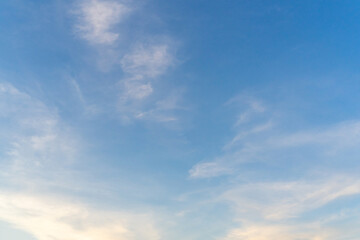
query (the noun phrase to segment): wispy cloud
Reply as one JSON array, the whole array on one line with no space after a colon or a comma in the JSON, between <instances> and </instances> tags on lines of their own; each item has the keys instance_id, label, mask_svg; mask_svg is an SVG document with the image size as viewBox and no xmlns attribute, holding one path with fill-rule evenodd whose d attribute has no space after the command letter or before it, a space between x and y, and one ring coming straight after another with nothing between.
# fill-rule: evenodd
<instances>
[{"instance_id":1,"label":"wispy cloud","mask_svg":"<svg viewBox=\"0 0 360 240\"><path fill-rule=\"evenodd\" d=\"M61 240L65 239L70 240L86 240L90 239L95 240L135 240L148 239L155 240L160 239L160 235L153 225L152 220L149 215L133 214L124 212L108 211L102 211L86 205L78 203L74 203L61 198L35 194L18 193L10 192L0 192L0 219L9 223L18 228L31 234L39 240L49 240L47 239Z\"/></svg>"},{"instance_id":2,"label":"wispy cloud","mask_svg":"<svg viewBox=\"0 0 360 240\"><path fill-rule=\"evenodd\" d=\"M275 113L265 108L258 100L246 104L236 121L233 127L235 134L233 138L224 145L223 150L223 154L209 161L196 164L189 172L191 177L198 178L214 177L232 173L237 174L242 164L252 162L261 162L267 164L271 164L282 161L289 164L294 158L301 159L301 166L314 166L314 163L328 162L327 159L331 159L332 162L346 161L345 157L352 160L354 152L359 152L357 146L360 142L360 123L358 120L346 121L326 126L303 129L283 129L282 127L287 120L274 117Z\"/></svg>"},{"instance_id":3,"label":"wispy cloud","mask_svg":"<svg viewBox=\"0 0 360 240\"><path fill-rule=\"evenodd\" d=\"M153 88L150 82L145 83L129 81L125 81L124 84L124 91L122 95L121 96L122 100L126 100L125 101L129 99L134 100L141 100L149 96L153 93Z\"/></svg>"},{"instance_id":4,"label":"wispy cloud","mask_svg":"<svg viewBox=\"0 0 360 240\"><path fill-rule=\"evenodd\" d=\"M121 102L132 101L141 101L151 95L154 90L152 85L155 78L165 73L166 69L173 63L173 57L169 51L170 46L167 44L152 44L145 46L142 44L137 44L132 51L124 56L121 61L121 66L124 72L127 76L122 82L123 87L121 95Z\"/></svg>"},{"instance_id":5,"label":"wispy cloud","mask_svg":"<svg viewBox=\"0 0 360 240\"><path fill-rule=\"evenodd\" d=\"M205 162L197 164L190 169L189 173L191 178L209 178L224 175L230 174L234 171L230 167L217 162Z\"/></svg>"},{"instance_id":6,"label":"wispy cloud","mask_svg":"<svg viewBox=\"0 0 360 240\"><path fill-rule=\"evenodd\" d=\"M302 239L331 240L347 238L351 239L359 233L346 230L341 223L350 220L357 223L360 219L352 214L358 206L341 204L348 197L357 197L360 193L360 180L356 175L349 173L359 166L352 164L352 169L346 168L346 162L354 161L359 153L358 146L360 142L359 120L345 121L325 126L302 129L287 129L282 127L286 119L286 113L278 114L272 111L271 107L256 98L241 98L239 105L239 98L229 101L226 105L242 109L232 128L235 132L234 136L223 146L223 154L207 162L201 162L193 166L189 172L190 178L213 178L227 174L229 181L227 187L219 187L217 201L228 203L234 216L234 220L239 226L229 230L223 240L247 239L252 240L278 239L295 240ZM337 202L336 214L342 213L341 217L332 215L331 211L320 211ZM263 166L255 171L250 164L257 164ZM290 173L283 174L284 169ZM279 115L284 117L279 119Z\"/></svg>"},{"instance_id":7,"label":"wispy cloud","mask_svg":"<svg viewBox=\"0 0 360 240\"><path fill-rule=\"evenodd\" d=\"M236 121L235 126L238 126L247 122L251 120L254 116L255 115L266 112L267 109L261 101L252 97L245 95L239 95L233 98L232 98L226 102L225 106L233 105L244 108L238 116Z\"/></svg>"},{"instance_id":8,"label":"wispy cloud","mask_svg":"<svg viewBox=\"0 0 360 240\"><path fill-rule=\"evenodd\" d=\"M146 78L154 78L163 74L167 69L174 61L173 57L171 53L171 46L167 43L155 43L145 44L142 43L135 45L132 51L124 56L121 61L121 65L123 70L126 74L130 74L130 80L140 80Z\"/></svg>"},{"instance_id":9,"label":"wispy cloud","mask_svg":"<svg viewBox=\"0 0 360 240\"><path fill-rule=\"evenodd\" d=\"M241 109L232 128L235 129L236 133L234 137L227 143L223 147L223 155L215 158L214 160L206 161L198 163L192 167L189 172L191 178L208 178L231 174L236 173L236 165L250 160L250 159L258 149L263 147L260 142L264 140L263 134L273 128L274 124L271 118L264 118L263 115L268 116L267 110L265 106L261 101L251 97L240 95L226 102L225 106L234 106ZM269 136L266 133L265 136ZM256 139L254 144L254 138Z\"/></svg>"},{"instance_id":10,"label":"wispy cloud","mask_svg":"<svg viewBox=\"0 0 360 240\"><path fill-rule=\"evenodd\" d=\"M125 23L125 17L131 12L135 13L129 3L107 0L103 1L97 0L84 0L79 3L75 11L77 18L77 22L75 28L80 37L93 44L95 49L99 50L99 55L97 61L101 63L101 68L109 70L116 66L120 67L123 73L123 77L117 80L119 89L117 108L122 120L126 122L132 121L138 119L165 122L176 120L173 114L165 114L165 109L158 106L158 103L172 96L159 91L157 85L160 78L167 73L170 67L175 65L176 61L175 52L175 45L170 36L155 34L150 34L144 29L136 29L138 33L136 39L128 39L120 44L119 39L121 31L120 23ZM83 98L77 89L80 101ZM177 107L167 110L171 111L179 108ZM76 82L73 86L78 89Z\"/></svg>"},{"instance_id":11,"label":"wispy cloud","mask_svg":"<svg viewBox=\"0 0 360 240\"><path fill-rule=\"evenodd\" d=\"M159 231L155 227L151 214L143 213L135 214L130 211L108 210L102 210L95 206L91 207L77 198L79 193L86 191L86 187L78 183L71 182L72 178L91 184L80 176L70 176L70 179L65 179L71 171L74 163L81 161L79 152L82 150L79 138L63 122L55 110L48 107L41 101L17 89L10 84L0 83L0 108L2 124L0 128L1 143L9 143L1 145L1 177L3 185L0 190L0 220L7 222L17 228L29 233L39 240L88 239L98 240L109 239L139 240L144 239L160 239ZM76 187L78 192L70 197L65 193L72 192ZM16 190L4 190L10 186L16 186Z\"/></svg>"},{"instance_id":12,"label":"wispy cloud","mask_svg":"<svg viewBox=\"0 0 360 240\"><path fill-rule=\"evenodd\" d=\"M168 40L161 42L151 42L146 44L140 43L135 45L129 53L125 54L121 61L121 66L125 74L125 78L120 83L121 88L118 109L126 119L151 119L160 122L166 122L176 120L176 118L167 112L181 108L178 103L179 97L179 92L169 94L161 99L154 85L157 83L159 78L166 73L169 67L175 63L174 50L172 44ZM164 102L169 102L165 106Z\"/></svg>"},{"instance_id":13,"label":"wispy cloud","mask_svg":"<svg viewBox=\"0 0 360 240\"><path fill-rule=\"evenodd\" d=\"M118 110L121 114L124 121L132 121L132 119L140 120L144 120L152 122L165 123L176 122L178 119L178 111L187 111L187 108L183 106L182 101L183 101L181 92L175 91L169 93L161 98L159 96L155 97L146 96L140 95L138 99L133 99L125 98L124 99L122 95L118 105ZM138 94L145 94L143 91Z\"/></svg>"},{"instance_id":14,"label":"wispy cloud","mask_svg":"<svg viewBox=\"0 0 360 240\"><path fill-rule=\"evenodd\" d=\"M251 240L280 239L288 240L307 239L319 239L323 240L342 239L346 237L350 239L359 234L349 226L348 230L342 228L341 222L351 219L355 226L360 219L356 218L357 212L353 206L341 205L337 204L337 216L330 213L319 215L314 215L303 221L302 216L307 213L323 207L332 202L340 200L346 197L360 194L360 179L356 177L344 176L334 176L321 179L306 179L295 182L272 182L248 184L244 184L237 186L233 186L220 197L231 204L232 208L236 211L236 221L239 221L240 226L229 231L224 240L247 239ZM341 211L350 207L349 211Z\"/></svg>"},{"instance_id":15,"label":"wispy cloud","mask_svg":"<svg viewBox=\"0 0 360 240\"><path fill-rule=\"evenodd\" d=\"M293 182L289 181L283 182L272 182L248 184L243 184L232 188L224 193L222 197L232 203L237 210L240 216L246 217L246 219L257 219L280 220L298 217L305 212L321 207L333 201L342 197L358 194L360 193L360 179L352 177L340 176L336 176L318 180L304 180Z\"/></svg>"},{"instance_id":16,"label":"wispy cloud","mask_svg":"<svg viewBox=\"0 0 360 240\"><path fill-rule=\"evenodd\" d=\"M78 23L75 25L75 29L81 38L83 38L92 44L113 44L119 37L119 33L113 30L113 29L126 15L131 9L127 6L117 1L105 0L82 0L79 5L79 8L74 11L78 18Z\"/></svg>"},{"instance_id":17,"label":"wispy cloud","mask_svg":"<svg viewBox=\"0 0 360 240\"><path fill-rule=\"evenodd\" d=\"M89 104L87 100L85 98L82 89L81 89L79 84L75 79L71 78L69 81L71 85L73 88L75 95L79 101L86 115L94 115L100 112L99 108L95 105L93 104Z\"/></svg>"},{"instance_id":18,"label":"wispy cloud","mask_svg":"<svg viewBox=\"0 0 360 240\"><path fill-rule=\"evenodd\" d=\"M71 132L69 128L62 123L56 111L48 108L45 104L25 93L18 90L10 84L2 83L0 86L0 110L2 113L2 125L0 130L4 134L1 138L9 144L5 144L3 167L6 165L7 171L2 173L7 175L15 181L21 181L20 179L29 177L28 174L33 174L38 171L43 173L43 169L49 170L58 168L74 162L76 158L77 152L81 147L77 137ZM40 177L36 173L33 178ZM27 183L27 181L22 182Z\"/></svg>"}]
</instances>

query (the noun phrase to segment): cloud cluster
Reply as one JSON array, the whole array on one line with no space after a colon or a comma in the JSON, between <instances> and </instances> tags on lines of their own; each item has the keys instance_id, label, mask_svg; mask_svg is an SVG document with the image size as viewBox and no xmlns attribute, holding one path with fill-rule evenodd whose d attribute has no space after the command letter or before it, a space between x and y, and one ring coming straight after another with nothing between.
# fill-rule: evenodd
<instances>
[{"instance_id":1,"label":"cloud cluster","mask_svg":"<svg viewBox=\"0 0 360 240\"><path fill-rule=\"evenodd\" d=\"M29 233L39 240L46 240L50 239L59 240L133 240L150 239L155 240L160 238L158 232L154 226L152 217L147 214L134 214L130 212L104 211L96 207L92 207L75 200L75 196L68 198L63 194L56 194L58 189L48 189L47 185L69 188L70 179L64 180L72 168L74 162L79 161L80 141L76 136L75 132L69 130L56 112L48 107L41 101L19 90L7 83L0 83L0 119L2 123L0 127L2 160L1 165L2 169L1 176L3 186L0 190L0 220L7 222L17 228ZM5 190L7 186L15 186L18 190ZM71 186L77 185L72 181Z\"/></svg>"},{"instance_id":2,"label":"cloud cluster","mask_svg":"<svg viewBox=\"0 0 360 240\"><path fill-rule=\"evenodd\" d=\"M118 111L125 122L137 119L145 119L163 122L177 119L167 110L172 110L177 109L178 105L172 109L159 109L158 105L166 98L175 98L171 94L165 93L160 93L156 88L155 84L159 78L167 72L170 66L174 65L175 61L173 40L168 36L161 36L144 33L134 39L130 39L130 42L123 42L119 43L119 35L121 30L118 26L126 16L136 12L129 3L108 0L104 1L94 0L82 1L75 12L78 18L75 28L80 37L95 45L95 48L100 47L102 59L101 61L104 69L109 69L110 65L121 67L124 77L118 81L119 91ZM136 29L139 33L143 29Z\"/></svg>"},{"instance_id":3,"label":"cloud cluster","mask_svg":"<svg viewBox=\"0 0 360 240\"><path fill-rule=\"evenodd\" d=\"M223 154L207 162L201 162L195 165L189 171L190 178L212 178L227 175L229 181L227 187L219 187L217 201L229 204L231 210L234 214L234 220L239 226L229 230L221 240L255 240L276 239L297 240L301 239L324 240L353 239L359 233L343 226L354 226L345 223L352 222L355 226L360 220L357 215L357 204L343 204L346 199L358 197L360 193L360 180L353 171L360 166L356 164L359 151L358 146L360 142L360 124L358 120L341 122L336 124L309 129L282 129L282 122L287 119L280 119L274 116L286 116L286 114L276 114L260 100L242 96L231 100L225 106L236 105L241 111L232 127L235 131L235 135L223 146ZM335 210L323 210L332 204L337 204ZM256 170L250 168L251 164L258 164ZM351 163L351 170L347 167Z\"/></svg>"},{"instance_id":4,"label":"cloud cluster","mask_svg":"<svg viewBox=\"0 0 360 240\"><path fill-rule=\"evenodd\" d=\"M128 99L133 99L140 100L149 96L153 91L151 80L163 74L172 63L172 56L169 51L169 44L164 44L144 46L145 45L141 44L135 46L133 50L124 56L121 61L121 66L123 70L127 76L126 80L123 82L124 86L123 98Z\"/></svg>"}]
</instances>

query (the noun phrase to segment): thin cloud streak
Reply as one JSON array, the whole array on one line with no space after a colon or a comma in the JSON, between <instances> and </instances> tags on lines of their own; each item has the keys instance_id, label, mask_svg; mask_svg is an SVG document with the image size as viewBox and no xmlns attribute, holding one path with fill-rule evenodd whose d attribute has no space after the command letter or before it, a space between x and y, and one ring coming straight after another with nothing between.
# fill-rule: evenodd
<instances>
[{"instance_id":1,"label":"thin cloud streak","mask_svg":"<svg viewBox=\"0 0 360 240\"><path fill-rule=\"evenodd\" d=\"M234 207L238 212L240 216L256 219L281 220L295 218L308 211L319 208L333 201L348 196L360 194L360 180L355 177L335 176L326 179L318 180L303 180L295 182L288 181L284 182L265 182L250 184L243 184L238 186L234 186L229 190L223 193L221 198L232 203Z\"/></svg>"},{"instance_id":2,"label":"thin cloud streak","mask_svg":"<svg viewBox=\"0 0 360 240\"><path fill-rule=\"evenodd\" d=\"M355 227L360 220L357 216L356 206L348 206L343 204L337 207L339 215L326 214L319 217L315 215L304 221L302 216L324 207L333 202L342 200L347 197L355 196L360 194L360 179L356 177L342 176L336 176L318 180L314 179L310 180L303 180L295 182L274 182L247 184L232 187L219 198L231 204L231 208L236 212L236 220L240 226L230 230L222 240L248 239L253 240L278 239L295 240L299 239L330 240L344 239L346 235L350 240L359 233L353 229L346 230L336 226L341 226L342 221L352 220ZM349 211L341 211L346 208Z\"/></svg>"},{"instance_id":3,"label":"thin cloud streak","mask_svg":"<svg viewBox=\"0 0 360 240\"><path fill-rule=\"evenodd\" d=\"M256 162L272 163L281 159L290 161L295 156L299 157L312 151L312 155L303 160L302 164L310 164L312 158L318 157L318 162L331 158L333 162L343 161L344 154L350 157L353 153L358 151L357 147L360 142L360 121L356 120L343 122L319 128L300 130L288 130L284 131L281 127L280 121L272 117L270 111L263 107L258 111L258 107L254 108L252 103L249 108L242 111L247 115L246 122L240 113L241 125L238 119L234 125L236 133L234 137L227 143L223 146L223 154L211 161L201 162L195 165L189 172L191 178L203 178L214 177L231 174L236 174L243 163ZM297 154L301 150L303 154Z\"/></svg>"},{"instance_id":4,"label":"thin cloud streak","mask_svg":"<svg viewBox=\"0 0 360 240\"><path fill-rule=\"evenodd\" d=\"M252 99L252 101L247 101L233 127L236 135L223 147L223 154L211 161L198 163L189 170L189 176L193 179L210 178L227 176L229 185L216 191L218 196L215 201L222 203L227 203L234 216L234 222L238 223L238 227L231 227L221 240L235 240L239 239L256 240L274 239L293 240L302 239L325 240L352 239L360 233L356 231L349 231L342 227L344 222L353 221L355 226L360 220L355 214L357 206L350 204L342 204L350 198L358 198L360 194L360 180L355 174L350 174L348 169L338 165L354 158L354 154L359 152L357 147L360 142L359 121L346 121L320 128L287 130L282 129L280 119L274 118L270 108L260 104L261 101ZM295 157L300 162L294 176L289 175L283 176L278 173L284 169L290 169ZM245 166L250 163L262 164L265 168L262 172L251 172ZM331 211L317 216L316 212L320 212L332 204L337 204L337 211L335 215ZM338 167L335 174L333 170L333 165ZM233 100L227 104L235 104ZM317 165L313 164L316 158Z\"/></svg>"}]
</instances>

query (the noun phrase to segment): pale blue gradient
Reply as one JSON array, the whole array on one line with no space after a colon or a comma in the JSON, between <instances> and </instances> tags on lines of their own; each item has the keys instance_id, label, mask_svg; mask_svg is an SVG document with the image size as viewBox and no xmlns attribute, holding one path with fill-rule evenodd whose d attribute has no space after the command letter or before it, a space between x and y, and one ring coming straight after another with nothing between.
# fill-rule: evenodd
<instances>
[{"instance_id":1,"label":"pale blue gradient","mask_svg":"<svg viewBox=\"0 0 360 240\"><path fill-rule=\"evenodd\" d=\"M296 1L274 0L270 1L160 0L45 0L0 1L0 222L0 239L21 240L131 240L184 240L261 240L265 239L292 240L305 239L328 240L358 239L360 180L359 176L360 112L360 44L360 4L355 1Z\"/></svg>"}]
</instances>

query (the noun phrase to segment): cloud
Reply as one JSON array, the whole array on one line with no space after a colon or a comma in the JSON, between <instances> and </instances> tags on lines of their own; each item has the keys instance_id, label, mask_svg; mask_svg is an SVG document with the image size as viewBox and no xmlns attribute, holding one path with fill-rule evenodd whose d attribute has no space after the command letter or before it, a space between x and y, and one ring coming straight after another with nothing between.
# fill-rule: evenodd
<instances>
[{"instance_id":1,"label":"cloud","mask_svg":"<svg viewBox=\"0 0 360 240\"><path fill-rule=\"evenodd\" d=\"M336 175L318 179L305 179L297 181L271 182L265 182L242 184L236 186L232 186L219 197L220 201L225 201L229 203L236 216L236 221L240 223L240 227L230 230L222 240L235 240L239 239L248 240L282 239L291 240L307 239L322 240L330 240L345 239L346 235L350 240L359 233L352 230L353 226L348 224L349 219L356 226L360 220L358 217L357 206L350 205L346 205L340 202L336 206L336 213L334 216L331 210L319 215L310 213L325 207L332 202L339 201L347 197L360 194L360 179L354 176L346 176Z\"/></svg>"},{"instance_id":2,"label":"cloud","mask_svg":"<svg viewBox=\"0 0 360 240\"><path fill-rule=\"evenodd\" d=\"M236 174L236 165L250 160L250 158L256 157L259 149L263 147L264 138L262 135L273 128L274 124L272 120L262 117L263 115L267 115L267 108L261 101L247 96L240 95L226 102L225 106L234 106L241 109L241 112L237 116L235 123L232 128L236 130L236 135L227 143L223 146L223 155L215 158L214 160L197 163L188 171L191 178L210 178L225 175ZM254 144L254 137L256 141Z\"/></svg>"},{"instance_id":3,"label":"cloud","mask_svg":"<svg viewBox=\"0 0 360 240\"><path fill-rule=\"evenodd\" d=\"M137 240L147 239L152 240L160 239L159 232L155 229L149 216L145 215L138 215L113 211L101 211L79 203L73 203L62 199L47 196L15 193L11 192L0 192L0 219L11 224L16 228L23 230L31 234L39 240L46 240L50 239L57 240Z\"/></svg>"},{"instance_id":4,"label":"cloud","mask_svg":"<svg viewBox=\"0 0 360 240\"><path fill-rule=\"evenodd\" d=\"M86 100L78 82L74 79L71 78L69 81L71 85L73 88L75 95L79 101L84 110L84 113L87 115L95 115L99 113L100 111L98 107L94 104L89 104L87 100Z\"/></svg>"},{"instance_id":5,"label":"cloud","mask_svg":"<svg viewBox=\"0 0 360 240\"><path fill-rule=\"evenodd\" d=\"M256 115L260 113L265 113L266 109L263 103L260 101L256 99L248 97L243 96L239 96L237 97L229 100L226 104L227 105L234 105L234 104L238 105L238 104L242 105L246 104L246 109L239 114L236 121L235 126L238 126L243 124L249 121Z\"/></svg>"},{"instance_id":6,"label":"cloud","mask_svg":"<svg viewBox=\"0 0 360 240\"><path fill-rule=\"evenodd\" d=\"M152 85L155 78L165 73L166 69L173 63L173 57L169 51L170 47L168 44L149 44L151 45L138 44L132 51L124 56L121 61L121 65L122 69L127 76L122 82L124 87L121 97L122 101L131 100L142 100L153 93L153 87Z\"/></svg>"},{"instance_id":7,"label":"cloud","mask_svg":"<svg viewBox=\"0 0 360 240\"><path fill-rule=\"evenodd\" d=\"M124 92L122 96L123 98L128 99L137 100L141 100L147 97L152 94L153 90L151 83L142 83L130 81L125 81L124 84Z\"/></svg>"},{"instance_id":8,"label":"cloud","mask_svg":"<svg viewBox=\"0 0 360 240\"><path fill-rule=\"evenodd\" d=\"M81 38L83 38L92 44L104 44L108 45L112 44L119 38L119 34L111 30L126 16L126 14L130 11L129 7L117 1L95 0L83 0L80 4L78 10L77 8L75 12L78 18L78 22L75 26L75 30Z\"/></svg>"},{"instance_id":9,"label":"cloud","mask_svg":"<svg viewBox=\"0 0 360 240\"><path fill-rule=\"evenodd\" d=\"M354 147L360 142L360 121L345 121L329 127L321 129L308 130L299 132L291 133L283 136L279 136L268 143L274 147L291 147L302 146L311 144L324 145L328 145L332 147L333 151Z\"/></svg>"},{"instance_id":10,"label":"cloud","mask_svg":"<svg viewBox=\"0 0 360 240\"><path fill-rule=\"evenodd\" d=\"M331 168L335 163L351 161L359 151L357 147L360 143L360 120L345 121L326 126L308 128L306 129L284 129L283 126L286 125L286 119L280 119L274 115L279 115L286 116L286 113L279 114L272 112L263 105L260 100L252 100L240 105L241 111L233 126L235 134L228 142L224 144L223 153L212 160L209 160L204 163L195 164L189 172L190 176L194 177L205 178L233 174L238 174L241 170L241 166L245 163L255 162L269 165L274 164L283 164L283 168L292 163L296 160L299 166L311 168L315 166L319 166ZM229 104L235 104L232 100Z\"/></svg>"},{"instance_id":11,"label":"cloud","mask_svg":"<svg viewBox=\"0 0 360 240\"><path fill-rule=\"evenodd\" d=\"M54 172L60 171L77 160L78 151L81 149L81 144L78 136L67 126L63 123L55 110L49 108L42 102L19 90L7 83L0 83L0 105L1 119L2 123L0 127L2 161L0 162L4 171L0 174L6 177L8 181L16 182L22 185L29 184L37 179L47 176L51 178L55 176Z\"/></svg>"},{"instance_id":12,"label":"cloud","mask_svg":"<svg viewBox=\"0 0 360 240\"><path fill-rule=\"evenodd\" d=\"M229 204L229 214L233 214L233 222L239 226L230 228L221 240L263 240L267 239L300 240L306 239L321 240L355 239L359 232L351 230L356 228L359 220L356 200L360 194L360 180L354 172L358 167L356 156L360 153L358 147L360 143L360 124L358 120L340 122L319 127L303 128L284 128L289 125L285 123L287 114L273 111L270 104L250 97L238 97L229 101L225 106L240 109L232 127L235 133L224 145L222 154L208 161L195 164L189 171L189 177L194 178L211 178L228 175L220 180L220 184L209 190L210 195L219 197L212 197L212 202Z\"/></svg>"},{"instance_id":13,"label":"cloud","mask_svg":"<svg viewBox=\"0 0 360 240\"><path fill-rule=\"evenodd\" d=\"M157 42L150 41L146 44L140 43L135 45L128 53L124 55L121 61L121 67L126 77L119 82L121 87L118 108L123 117L131 122L131 119L153 120L159 122L168 122L176 120L171 111L181 108L178 103L180 98L179 91L172 91L166 96L160 96L154 85L158 82L159 77L165 74L170 66L174 64L175 59L173 55L173 48L171 43L167 41Z\"/></svg>"},{"instance_id":14,"label":"cloud","mask_svg":"<svg viewBox=\"0 0 360 240\"><path fill-rule=\"evenodd\" d=\"M197 164L190 169L189 173L191 178L207 178L214 177L222 175L230 174L232 173L232 169L226 166L224 166L220 163L214 162L204 162L206 163L201 163Z\"/></svg>"},{"instance_id":15,"label":"cloud","mask_svg":"<svg viewBox=\"0 0 360 240\"><path fill-rule=\"evenodd\" d=\"M123 73L123 77L119 77L117 81L119 90L118 95L117 109L123 122L131 122L134 120L148 120L160 122L171 122L177 119L172 113L165 113L165 109L159 110L158 103L171 96L159 91L157 86L159 78L165 74L168 70L176 61L174 53L174 41L168 36L148 33L148 29L142 29L137 24L136 34L127 34L128 41L122 41L121 44L116 44L120 36L121 29L117 26L124 23L126 17L133 9L128 2L106 0L102 1L98 0L81 0L77 6L74 12L77 17L77 22L75 26L76 33L82 38L91 43L98 52L96 60L102 70L108 72L116 66L120 67ZM76 92L85 107L85 101L77 84L73 83ZM169 110L173 112L177 107ZM95 110L89 108L90 112Z\"/></svg>"},{"instance_id":16,"label":"cloud","mask_svg":"<svg viewBox=\"0 0 360 240\"><path fill-rule=\"evenodd\" d=\"M62 121L56 111L47 107L44 103L6 83L0 83L0 119L2 123L0 127L0 145L2 157L0 162L2 169L1 175L2 185L0 192L0 220L7 222L17 228L29 233L39 240L46 240L50 239L59 240L113 240L135 240L150 239L154 240L160 238L158 230L154 226L152 216L148 214L136 214L129 212L121 212L116 210L106 211L94 206L90 206L65 196L64 191L72 195L84 193L87 187L81 184L95 184L87 179L82 179L81 175L73 176L73 163L81 161L78 154L81 149L79 139ZM62 194L56 193L60 189Z\"/></svg>"},{"instance_id":17,"label":"cloud","mask_svg":"<svg viewBox=\"0 0 360 240\"><path fill-rule=\"evenodd\" d=\"M323 206L333 201L346 196L356 195L360 193L360 179L352 177L338 176L321 180L308 180L296 181L256 183L252 184L245 184L238 186L234 186L223 194L221 198L230 202L238 212L240 216L245 216L248 218L253 218L273 220L280 220L299 217L303 213Z\"/></svg>"},{"instance_id":18,"label":"cloud","mask_svg":"<svg viewBox=\"0 0 360 240\"><path fill-rule=\"evenodd\" d=\"M173 57L170 51L170 45L166 43L156 43L154 44L137 44L133 50L122 58L121 63L122 68L125 73L130 74L130 80L140 80L146 78L154 78L162 75L173 62Z\"/></svg>"}]
</instances>

